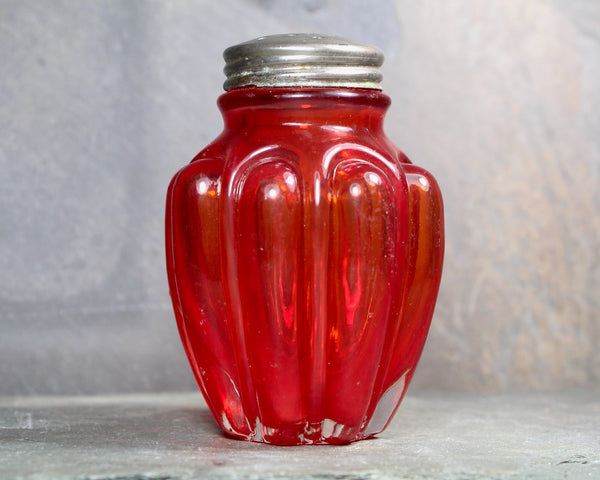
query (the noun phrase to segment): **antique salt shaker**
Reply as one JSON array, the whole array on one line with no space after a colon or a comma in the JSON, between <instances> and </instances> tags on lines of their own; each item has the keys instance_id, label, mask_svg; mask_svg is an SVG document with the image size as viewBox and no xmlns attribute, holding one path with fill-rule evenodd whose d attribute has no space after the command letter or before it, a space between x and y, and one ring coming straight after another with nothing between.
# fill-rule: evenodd
<instances>
[{"instance_id":1,"label":"antique salt shaker","mask_svg":"<svg viewBox=\"0 0 600 480\"><path fill-rule=\"evenodd\" d=\"M307 34L265 36L225 49L225 93L217 100L224 119L224 132L174 176L168 190L166 213L166 251L170 290L179 332L197 382L217 423L227 434L241 439L283 445L348 443L376 435L386 427L399 404L414 373L430 326L440 280L444 245L442 199L436 180L425 170L413 164L383 133L383 120L391 99L380 91L382 52L338 37Z\"/></svg>"}]
</instances>

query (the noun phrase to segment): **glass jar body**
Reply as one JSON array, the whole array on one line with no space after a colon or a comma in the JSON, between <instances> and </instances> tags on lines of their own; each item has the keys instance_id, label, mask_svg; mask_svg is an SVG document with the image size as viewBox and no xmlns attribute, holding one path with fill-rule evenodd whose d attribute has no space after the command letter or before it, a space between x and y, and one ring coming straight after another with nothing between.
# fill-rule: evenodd
<instances>
[{"instance_id":1,"label":"glass jar body","mask_svg":"<svg viewBox=\"0 0 600 480\"><path fill-rule=\"evenodd\" d=\"M167 270L178 329L196 378L216 421L227 434L243 439L285 445L320 443L346 443L373 436L384 429L401 401L418 362L430 324L441 276L443 249L443 218L441 193L431 174L412 164L383 134L382 123L390 99L377 90L341 88L269 88L245 87L226 92L218 101L226 123L222 134L175 175L168 190L166 217Z\"/></svg>"}]
</instances>

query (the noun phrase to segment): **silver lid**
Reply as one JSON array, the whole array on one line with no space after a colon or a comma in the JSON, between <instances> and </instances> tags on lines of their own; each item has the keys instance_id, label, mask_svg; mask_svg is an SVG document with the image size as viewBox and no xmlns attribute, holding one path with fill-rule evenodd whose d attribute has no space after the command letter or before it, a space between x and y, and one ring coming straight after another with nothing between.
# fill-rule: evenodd
<instances>
[{"instance_id":1,"label":"silver lid","mask_svg":"<svg viewBox=\"0 0 600 480\"><path fill-rule=\"evenodd\" d=\"M223 86L225 90L251 85L263 87L306 86L330 86L381 89L379 84L383 78L379 69L383 62L383 53L377 48L359 44L336 36L300 33L265 36L227 48L223 54L226 64L224 70L227 78Z\"/></svg>"}]
</instances>

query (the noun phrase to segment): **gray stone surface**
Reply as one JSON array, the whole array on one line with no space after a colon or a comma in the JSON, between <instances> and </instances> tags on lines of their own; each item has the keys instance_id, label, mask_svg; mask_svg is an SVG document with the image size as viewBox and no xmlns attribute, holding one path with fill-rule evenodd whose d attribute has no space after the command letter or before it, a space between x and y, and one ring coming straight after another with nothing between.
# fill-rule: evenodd
<instances>
[{"instance_id":1,"label":"gray stone surface","mask_svg":"<svg viewBox=\"0 0 600 480\"><path fill-rule=\"evenodd\" d=\"M93 480L276 479L363 480L396 479L433 480L520 479L600 479L600 391L574 391L551 394L517 394L489 396L423 393L407 397L389 428L377 438L345 446L277 447L231 440L222 436L198 394L140 395L89 397L56 397L0 398L0 477L4 480Z\"/></svg>"},{"instance_id":2,"label":"gray stone surface","mask_svg":"<svg viewBox=\"0 0 600 480\"><path fill-rule=\"evenodd\" d=\"M267 33L315 31L346 36L381 47L386 53L384 88L394 101L385 125L389 135L414 161L435 173L444 191L447 216L447 257L440 298L429 341L412 388L440 388L491 391L600 386L600 131L600 3L593 0L480 1L255 0L111 2L3 0L0 11L0 394L126 392L189 389L195 386L181 349L170 309L164 267L163 226L164 193L172 174L218 133L222 123L215 104L223 80L221 52L227 46Z\"/></svg>"}]
</instances>

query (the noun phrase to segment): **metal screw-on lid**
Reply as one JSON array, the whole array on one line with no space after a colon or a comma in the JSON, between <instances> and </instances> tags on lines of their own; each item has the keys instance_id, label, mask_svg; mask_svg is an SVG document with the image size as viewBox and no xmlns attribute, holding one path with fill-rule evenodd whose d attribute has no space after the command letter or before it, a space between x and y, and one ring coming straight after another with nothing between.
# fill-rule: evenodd
<instances>
[{"instance_id":1,"label":"metal screw-on lid","mask_svg":"<svg viewBox=\"0 0 600 480\"><path fill-rule=\"evenodd\" d=\"M252 85L262 87L305 86L330 86L381 89L380 84L382 77L379 67L383 64L383 53L376 48L359 44L336 36L300 33L265 36L227 48L223 54L226 64L224 70L227 78L223 86L225 90Z\"/></svg>"}]
</instances>

